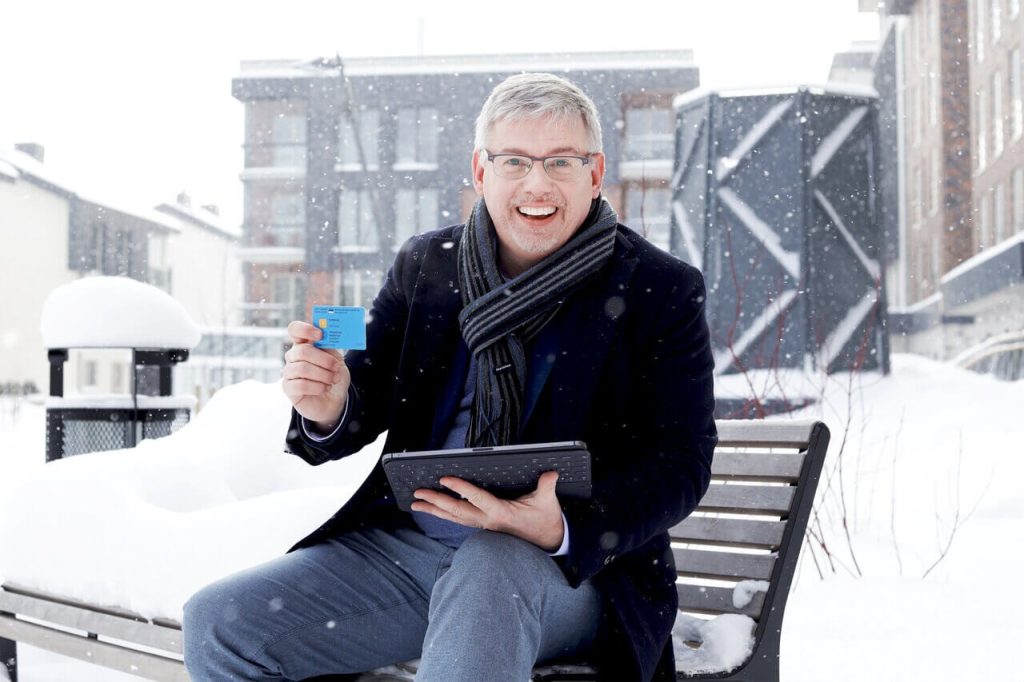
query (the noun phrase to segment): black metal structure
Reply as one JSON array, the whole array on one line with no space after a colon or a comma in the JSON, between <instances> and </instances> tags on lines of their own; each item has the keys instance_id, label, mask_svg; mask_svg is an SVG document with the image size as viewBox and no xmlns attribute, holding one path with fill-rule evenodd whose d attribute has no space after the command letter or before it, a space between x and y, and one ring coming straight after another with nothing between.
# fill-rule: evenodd
<instances>
[{"instance_id":1,"label":"black metal structure","mask_svg":"<svg viewBox=\"0 0 1024 682\"><path fill-rule=\"evenodd\" d=\"M132 349L132 393L129 397L131 403L122 407L77 405L65 407L49 406L46 411L46 462L85 453L133 447L142 439L163 437L173 432L189 421L190 410L182 407L140 407L138 403L140 392L140 378L154 375L149 389L141 395L171 396L173 365L187 360L190 351L183 349ZM50 397L63 398L63 369L68 357L68 349L49 349L48 354L50 365Z\"/></svg>"},{"instance_id":2,"label":"black metal structure","mask_svg":"<svg viewBox=\"0 0 1024 682\"><path fill-rule=\"evenodd\" d=\"M871 95L807 88L793 88L781 91L722 94L711 92L678 98L675 172L673 176L672 252L703 269L708 286L707 312L718 373L773 368L823 369L827 372L880 369L888 372L888 346L885 327L883 244L876 196L878 182L877 99Z\"/></svg>"}]
</instances>

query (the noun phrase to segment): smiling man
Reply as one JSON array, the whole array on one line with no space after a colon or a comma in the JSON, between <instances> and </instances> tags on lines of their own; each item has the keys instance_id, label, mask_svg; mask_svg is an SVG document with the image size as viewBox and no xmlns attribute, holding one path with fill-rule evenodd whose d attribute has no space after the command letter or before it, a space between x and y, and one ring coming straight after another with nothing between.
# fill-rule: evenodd
<instances>
[{"instance_id":1,"label":"smiling man","mask_svg":"<svg viewBox=\"0 0 1024 682\"><path fill-rule=\"evenodd\" d=\"M292 321L282 385L294 406L287 448L313 465L355 453L387 430L386 452L574 440L586 441L592 455L592 499L558 499L555 472L541 474L534 492L506 501L451 475L439 481L450 493L419 489L411 513L400 511L379 464L348 503L285 556L205 587L185 605L185 661L193 680L279 680L364 671L408 659L421 658L417 680L527 680L535 662L582 659L597 665L602 679L675 679L670 632L676 613L675 569L666 531L692 511L707 488L716 433L713 420L712 359L704 313L704 284L698 271L659 250L623 225L600 193L606 165L595 104L577 86L550 74L523 74L499 83L485 103L478 120L471 168L479 200L466 223L414 237L402 247L372 308L365 350L339 354L314 347L321 333L307 322Z\"/></svg>"}]
</instances>

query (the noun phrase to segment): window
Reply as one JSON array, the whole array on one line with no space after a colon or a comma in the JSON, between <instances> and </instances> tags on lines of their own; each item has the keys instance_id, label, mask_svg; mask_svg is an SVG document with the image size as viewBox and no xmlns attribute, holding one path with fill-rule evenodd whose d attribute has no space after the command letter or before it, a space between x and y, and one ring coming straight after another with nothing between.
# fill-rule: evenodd
<instances>
[{"instance_id":1,"label":"window","mask_svg":"<svg viewBox=\"0 0 1024 682\"><path fill-rule=\"evenodd\" d=\"M118 362L113 362L111 365L111 392L116 393L122 393L129 392L129 388L125 384L125 372L126 366Z\"/></svg>"},{"instance_id":2,"label":"window","mask_svg":"<svg viewBox=\"0 0 1024 682\"><path fill-rule=\"evenodd\" d=\"M147 250L148 254L147 263L147 279L149 283L171 294L172 273L167 254L167 239L165 235L150 234L148 238Z\"/></svg>"},{"instance_id":3,"label":"window","mask_svg":"<svg viewBox=\"0 0 1024 682\"><path fill-rule=\"evenodd\" d=\"M986 130L988 118L987 107L987 94L983 89L979 89L976 93L976 104L975 108L976 122L976 167L978 171L983 170L987 163L986 153L987 151L987 141Z\"/></svg>"},{"instance_id":4,"label":"window","mask_svg":"<svg viewBox=\"0 0 1024 682\"><path fill-rule=\"evenodd\" d=\"M674 155L674 124L673 113L670 109L652 108L635 108L626 110L624 154L627 161L638 160L672 159Z\"/></svg>"},{"instance_id":5,"label":"window","mask_svg":"<svg viewBox=\"0 0 1024 682\"><path fill-rule=\"evenodd\" d=\"M1011 110L1010 114L1011 124L1011 140L1018 140L1024 132L1024 101L1022 101L1022 82L1020 48L1015 48L1009 52L1009 96L1011 100Z\"/></svg>"},{"instance_id":6,"label":"window","mask_svg":"<svg viewBox=\"0 0 1024 682\"><path fill-rule=\"evenodd\" d=\"M912 223L915 229L920 229L923 216L924 188L923 171L920 165L915 165L913 171L913 176L912 217Z\"/></svg>"},{"instance_id":7,"label":"window","mask_svg":"<svg viewBox=\"0 0 1024 682\"><path fill-rule=\"evenodd\" d=\"M378 238L371 195L369 190L365 189L356 190L352 189L344 189L340 191L339 202L339 218L338 223L339 245L343 250L356 251L372 251L378 249Z\"/></svg>"},{"instance_id":8,"label":"window","mask_svg":"<svg viewBox=\"0 0 1024 682\"><path fill-rule=\"evenodd\" d=\"M272 197L271 202L272 221L269 228L274 246L302 246L305 227L305 207L304 196L300 193L291 193L287 194L278 194Z\"/></svg>"},{"instance_id":9,"label":"window","mask_svg":"<svg viewBox=\"0 0 1024 682\"><path fill-rule=\"evenodd\" d=\"M926 266L926 259L928 255L923 245L917 248L915 260L915 272L919 285L921 291L928 291L931 285Z\"/></svg>"},{"instance_id":10,"label":"window","mask_svg":"<svg viewBox=\"0 0 1024 682\"><path fill-rule=\"evenodd\" d=\"M991 39L993 44L997 42L1001 36L1001 26L1002 0L991 0Z\"/></svg>"},{"instance_id":11,"label":"window","mask_svg":"<svg viewBox=\"0 0 1024 682\"><path fill-rule=\"evenodd\" d=\"M1001 154L1003 150L1003 122L1002 89L1002 78L1000 73L997 69L992 75L991 81L992 103L992 155L993 159L998 158Z\"/></svg>"},{"instance_id":12,"label":"window","mask_svg":"<svg viewBox=\"0 0 1024 682\"><path fill-rule=\"evenodd\" d=\"M928 78L929 89L928 104L928 121L929 125L936 125L938 121L938 112L941 102L941 90L939 80L939 73L930 70Z\"/></svg>"},{"instance_id":13,"label":"window","mask_svg":"<svg viewBox=\"0 0 1024 682\"><path fill-rule=\"evenodd\" d=\"M83 363L82 370L82 384L83 388L95 388L98 384L98 362L93 360L88 360Z\"/></svg>"},{"instance_id":14,"label":"window","mask_svg":"<svg viewBox=\"0 0 1024 682\"><path fill-rule=\"evenodd\" d=\"M1013 171L1011 179L1012 207L1012 225L1014 232L1024 231L1024 169L1018 168Z\"/></svg>"},{"instance_id":15,"label":"window","mask_svg":"<svg viewBox=\"0 0 1024 682\"><path fill-rule=\"evenodd\" d=\"M1006 205L1005 196L1005 184L999 183L993 190L993 224L994 232L993 243L997 243L1003 240L1006 235L1005 224Z\"/></svg>"},{"instance_id":16,"label":"window","mask_svg":"<svg viewBox=\"0 0 1024 682\"><path fill-rule=\"evenodd\" d=\"M979 208L978 221L978 228L979 245L981 249L991 245L990 231L991 227L991 192L987 192L982 195Z\"/></svg>"},{"instance_id":17,"label":"window","mask_svg":"<svg viewBox=\"0 0 1024 682\"><path fill-rule=\"evenodd\" d=\"M359 139L361 143L367 169L373 170L378 168L379 111L375 109L365 109L358 112L356 116L356 126L352 126L352 120L347 116L343 116L340 125L339 154L339 161L345 170L361 170L362 165L356 140L356 127L359 132Z\"/></svg>"},{"instance_id":18,"label":"window","mask_svg":"<svg viewBox=\"0 0 1024 682\"><path fill-rule=\"evenodd\" d=\"M304 167L306 162L306 119L304 114L288 113L282 113L275 118L273 124L273 146L272 165L278 167Z\"/></svg>"},{"instance_id":19,"label":"window","mask_svg":"<svg viewBox=\"0 0 1024 682\"><path fill-rule=\"evenodd\" d=\"M271 275L271 314L277 324L284 324L291 320L307 318L305 301L306 293L306 281L305 276L299 273L276 273Z\"/></svg>"},{"instance_id":20,"label":"window","mask_svg":"<svg viewBox=\"0 0 1024 682\"><path fill-rule=\"evenodd\" d=\"M669 188L654 187L630 187L627 196L627 206L628 220L631 227L645 236L649 241L663 249L668 250L670 246L671 194Z\"/></svg>"},{"instance_id":21,"label":"window","mask_svg":"<svg viewBox=\"0 0 1024 682\"><path fill-rule=\"evenodd\" d=\"M918 90L921 88L908 88L906 95L906 110L907 134L910 144L914 144L918 143Z\"/></svg>"},{"instance_id":22,"label":"window","mask_svg":"<svg viewBox=\"0 0 1024 682\"><path fill-rule=\"evenodd\" d=\"M358 306L370 309L374 299L381 287L384 275L378 270L369 270L347 269L342 272L339 298L341 305Z\"/></svg>"},{"instance_id":23,"label":"window","mask_svg":"<svg viewBox=\"0 0 1024 682\"><path fill-rule=\"evenodd\" d=\"M1008 14L1011 19L1016 17L1019 13L1020 9L1020 0L1009 0L1008 5Z\"/></svg>"},{"instance_id":24,"label":"window","mask_svg":"<svg viewBox=\"0 0 1024 682\"><path fill-rule=\"evenodd\" d=\"M438 223L439 209L439 192L435 189L402 189L397 192L396 211L396 222L394 238L394 246L398 247L413 235L439 227Z\"/></svg>"},{"instance_id":25,"label":"window","mask_svg":"<svg viewBox=\"0 0 1024 682\"><path fill-rule=\"evenodd\" d=\"M975 25L974 38L974 47L976 60L980 62L984 60L985 33L985 16L988 8L987 6L988 0L976 0L974 16Z\"/></svg>"},{"instance_id":26,"label":"window","mask_svg":"<svg viewBox=\"0 0 1024 682\"><path fill-rule=\"evenodd\" d=\"M917 127L916 138L918 142L922 142L924 138L925 128L925 121L926 113L925 108L927 105L927 90L926 92L927 83L925 83L915 89L915 96L916 100L915 107L915 115L916 113L915 123Z\"/></svg>"},{"instance_id":27,"label":"window","mask_svg":"<svg viewBox=\"0 0 1024 682\"><path fill-rule=\"evenodd\" d=\"M401 164L418 164L437 165L437 160L439 124L437 110L432 108L403 108L398 111L398 137L396 163Z\"/></svg>"}]
</instances>

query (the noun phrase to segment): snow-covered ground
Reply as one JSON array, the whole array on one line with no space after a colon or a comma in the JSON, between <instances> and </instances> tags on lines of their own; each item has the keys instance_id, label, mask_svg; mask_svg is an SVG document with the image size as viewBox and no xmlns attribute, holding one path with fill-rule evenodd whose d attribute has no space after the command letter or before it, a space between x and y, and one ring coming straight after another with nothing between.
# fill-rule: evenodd
<instances>
[{"instance_id":1,"label":"snow-covered ground","mask_svg":"<svg viewBox=\"0 0 1024 682\"><path fill-rule=\"evenodd\" d=\"M819 396L818 405L786 418L823 418L833 434L813 527L816 537L805 546L783 629L782 666L783 680L975 680L1006 677L1014 667L1007 662L1024 632L1019 614L1024 600L1014 585L1021 562L1017 548L1024 540L1024 496L1019 491L1024 468L1024 382L1005 383L913 356L896 355L892 374L820 377L789 373L751 376L749 381L776 394ZM313 467L281 452L289 405L277 385L248 382L221 390L190 425L167 439L143 443L135 450L93 454L44 465L44 419L41 405L0 403L0 579L100 602L120 604L149 615L180 617L182 602L198 587L223 574L277 555L331 513L359 484L379 452L379 442L349 461ZM136 679L23 647L20 669L21 682ZM743 392L747 379L723 379L720 392Z\"/></svg>"}]
</instances>

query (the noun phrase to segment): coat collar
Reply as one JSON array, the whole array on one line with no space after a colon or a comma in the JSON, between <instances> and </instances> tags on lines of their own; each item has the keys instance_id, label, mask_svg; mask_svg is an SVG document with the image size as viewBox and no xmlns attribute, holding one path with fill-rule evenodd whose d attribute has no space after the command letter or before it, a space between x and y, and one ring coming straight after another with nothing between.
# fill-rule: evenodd
<instances>
[{"instance_id":1,"label":"coat collar","mask_svg":"<svg viewBox=\"0 0 1024 682\"><path fill-rule=\"evenodd\" d=\"M534 396L557 390L559 399L552 401L552 423L558 431L578 435L583 426L583 420L593 399L595 388L606 362L611 343L620 330L626 295L637 263L634 247L620 231L608 266L581 290L576 292L566 303L555 362ZM443 385L450 372L460 338L458 315L462 307L457 264L458 244L461 237L461 226L452 232L436 235L429 240L414 290L408 329L417 336L405 344L416 349L405 362L407 376L426 379L428 375L437 376ZM532 404L522 431L526 433L536 419ZM555 433L543 437L554 438Z\"/></svg>"}]
</instances>

